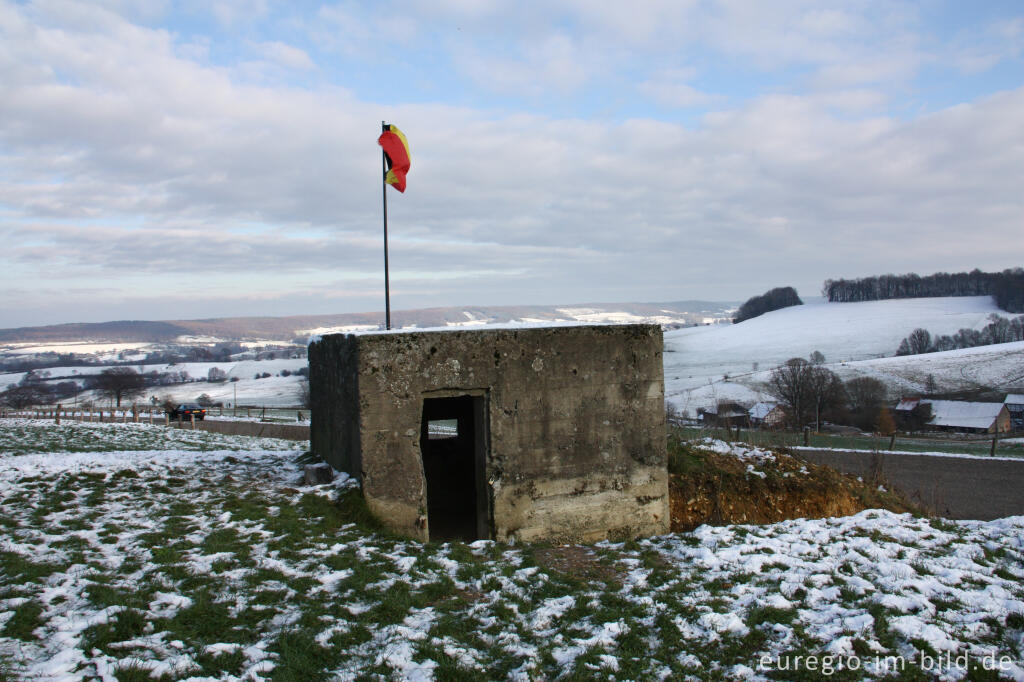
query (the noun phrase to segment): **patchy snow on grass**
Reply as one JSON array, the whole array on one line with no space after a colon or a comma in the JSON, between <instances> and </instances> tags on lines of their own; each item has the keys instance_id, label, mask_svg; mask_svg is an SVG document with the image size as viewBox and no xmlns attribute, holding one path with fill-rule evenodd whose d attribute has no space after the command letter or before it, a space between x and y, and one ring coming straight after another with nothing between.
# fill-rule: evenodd
<instances>
[{"instance_id":1,"label":"patchy snow on grass","mask_svg":"<svg viewBox=\"0 0 1024 682\"><path fill-rule=\"evenodd\" d=\"M189 451L231 450L237 451L293 450L296 443L276 439L222 434L200 430L167 428L163 424L65 421L58 425L49 420L15 419L8 418L0 422L0 455L22 455L34 453L49 453L146 451L151 458L154 450Z\"/></svg>"},{"instance_id":2,"label":"patchy snow on grass","mask_svg":"<svg viewBox=\"0 0 1024 682\"><path fill-rule=\"evenodd\" d=\"M602 542L588 549L601 577L567 573L545 558L561 548L491 542L423 544L362 527L358 489L344 476L331 485L304 487L292 443L259 449L116 450L136 425L108 425L94 431L93 452L44 451L49 441L6 420L0 422L0 673L12 678L77 680L121 678L255 680L277 677L351 679L542 679L590 677L613 679L785 679L814 677L827 667L847 666L847 679L882 679L901 662L908 677L959 680L990 662L1004 679L1024 679L1024 516L989 522L947 522L872 510L847 518L790 521L766 526L702 526L695 531L622 543ZM755 466L772 455L768 451L710 442ZM13 437L34 440L10 449Z\"/></svg>"}]
</instances>

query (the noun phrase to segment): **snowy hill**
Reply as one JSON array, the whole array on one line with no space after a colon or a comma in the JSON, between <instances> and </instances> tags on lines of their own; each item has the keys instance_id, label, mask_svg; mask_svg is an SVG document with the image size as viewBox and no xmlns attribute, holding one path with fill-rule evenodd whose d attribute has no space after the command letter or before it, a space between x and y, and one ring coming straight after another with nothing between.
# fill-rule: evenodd
<instances>
[{"instance_id":1,"label":"snowy hill","mask_svg":"<svg viewBox=\"0 0 1024 682\"><path fill-rule=\"evenodd\" d=\"M277 317L257 317L162 321L132 321L68 324L0 330L0 354L29 354L50 351L60 353L91 353L97 350L136 349L172 344L212 343L230 341L304 344L309 335L379 329L385 319L382 312ZM687 300L657 303L643 302L436 308L391 311L394 328L420 328L518 322L644 322L660 324L666 327L729 321L736 307L736 303Z\"/></svg>"},{"instance_id":2,"label":"snowy hill","mask_svg":"<svg viewBox=\"0 0 1024 682\"><path fill-rule=\"evenodd\" d=\"M675 407L692 413L723 398L751 402L768 398L762 389L772 369L793 357L806 357L815 350L825 354L827 365L845 380L857 376L874 376L889 385L893 394L920 392L930 374L943 390L975 389L981 386L1024 393L1024 342L913 356L892 357L901 340L919 326L937 334L951 334L962 328L983 329L992 313L1000 313L988 296L894 300L858 303L826 303L818 301L779 310L736 325L718 324L666 331L665 336L666 397ZM179 401L193 401L203 392L217 401L254 405L282 406L297 405L300 378L294 374L307 363L302 359L228 361L144 366L143 371L187 371L192 378L205 378L212 366L226 372L232 381L217 384L202 382L155 388L147 394ZM573 308L559 314L586 322L634 322L639 310L627 315L620 311ZM53 368L51 380L78 379L105 368L98 366ZM23 373L0 374L0 390L21 380ZM519 321L513 324L552 323L540 320ZM256 374L270 373L270 377L256 379Z\"/></svg>"},{"instance_id":3,"label":"snowy hill","mask_svg":"<svg viewBox=\"0 0 1024 682\"><path fill-rule=\"evenodd\" d=\"M815 350L824 354L829 367L844 379L865 375L874 376L889 384L895 392L922 390L927 374L933 374L940 387L952 390L975 388L980 384L996 387L1017 385L1024 380L1024 342L913 356L892 358L900 341L918 326L936 334L951 334L962 328L983 329L990 314L1003 314L988 296L908 299L854 303L827 303L819 301L775 311L737 325L688 328L665 333L666 396L675 406L691 411L724 398L751 401L766 397L758 390L772 369L792 357L806 357Z\"/></svg>"}]
</instances>

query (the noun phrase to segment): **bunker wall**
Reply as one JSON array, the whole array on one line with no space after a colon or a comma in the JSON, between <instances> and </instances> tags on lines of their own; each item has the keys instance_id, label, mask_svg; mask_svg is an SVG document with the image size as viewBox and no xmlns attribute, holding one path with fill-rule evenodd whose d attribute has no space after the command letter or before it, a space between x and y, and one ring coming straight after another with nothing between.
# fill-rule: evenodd
<instances>
[{"instance_id":1,"label":"bunker wall","mask_svg":"<svg viewBox=\"0 0 1024 682\"><path fill-rule=\"evenodd\" d=\"M358 393L357 416L350 408L323 405L328 424L314 420L312 448L337 467L361 477L369 507L396 530L426 539L426 493L419 442L424 398L460 395L482 395L486 402L488 441L485 468L493 538L547 539L584 541L654 534L669 530L661 331L656 325L630 325L407 333L325 337L310 350L312 392L314 374L334 399L352 400L352 392ZM354 361L359 366L354 376L334 363ZM361 456L337 453L338 449L359 448ZM313 366L323 361L336 368Z\"/></svg>"},{"instance_id":2,"label":"bunker wall","mask_svg":"<svg viewBox=\"0 0 1024 682\"><path fill-rule=\"evenodd\" d=\"M311 409L310 422L310 447L336 469L358 478L362 471L359 421L358 345L353 337L331 336L329 342L317 342L309 345L309 381Z\"/></svg>"}]
</instances>

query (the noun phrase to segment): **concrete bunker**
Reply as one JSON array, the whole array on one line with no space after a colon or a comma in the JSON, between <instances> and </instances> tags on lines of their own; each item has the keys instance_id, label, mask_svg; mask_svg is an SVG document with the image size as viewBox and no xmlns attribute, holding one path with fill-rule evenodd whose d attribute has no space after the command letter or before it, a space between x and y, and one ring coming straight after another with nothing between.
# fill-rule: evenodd
<instances>
[{"instance_id":1,"label":"concrete bunker","mask_svg":"<svg viewBox=\"0 0 1024 682\"><path fill-rule=\"evenodd\" d=\"M369 509L393 530L424 540L507 539L577 541L626 538L668 532L669 519L661 329L655 325L611 325L327 335L310 345L311 447L334 467L360 479Z\"/></svg>"}]
</instances>

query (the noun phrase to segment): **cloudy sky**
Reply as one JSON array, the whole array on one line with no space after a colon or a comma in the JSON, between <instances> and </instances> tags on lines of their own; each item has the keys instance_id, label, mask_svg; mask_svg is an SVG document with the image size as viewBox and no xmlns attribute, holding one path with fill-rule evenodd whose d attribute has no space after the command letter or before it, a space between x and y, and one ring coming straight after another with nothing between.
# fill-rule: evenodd
<instances>
[{"instance_id":1,"label":"cloudy sky","mask_svg":"<svg viewBox=\"0 0 1024 682\"><path fill-rule=\"evenodd\" d=\"M312 3L241 0L0 2L0 327L83 321L347 312L383 309L380 123L386 119L406 132L413 155L406 194L388 194L393 307L606 301L741 300L776 286L794 285L804 296L818 295L823 279L897 272L1003 268L1024 265L1024 9L1020 2L755 0L673 0L504 2L480 0Z\"/></svg>"}]
</instances>

